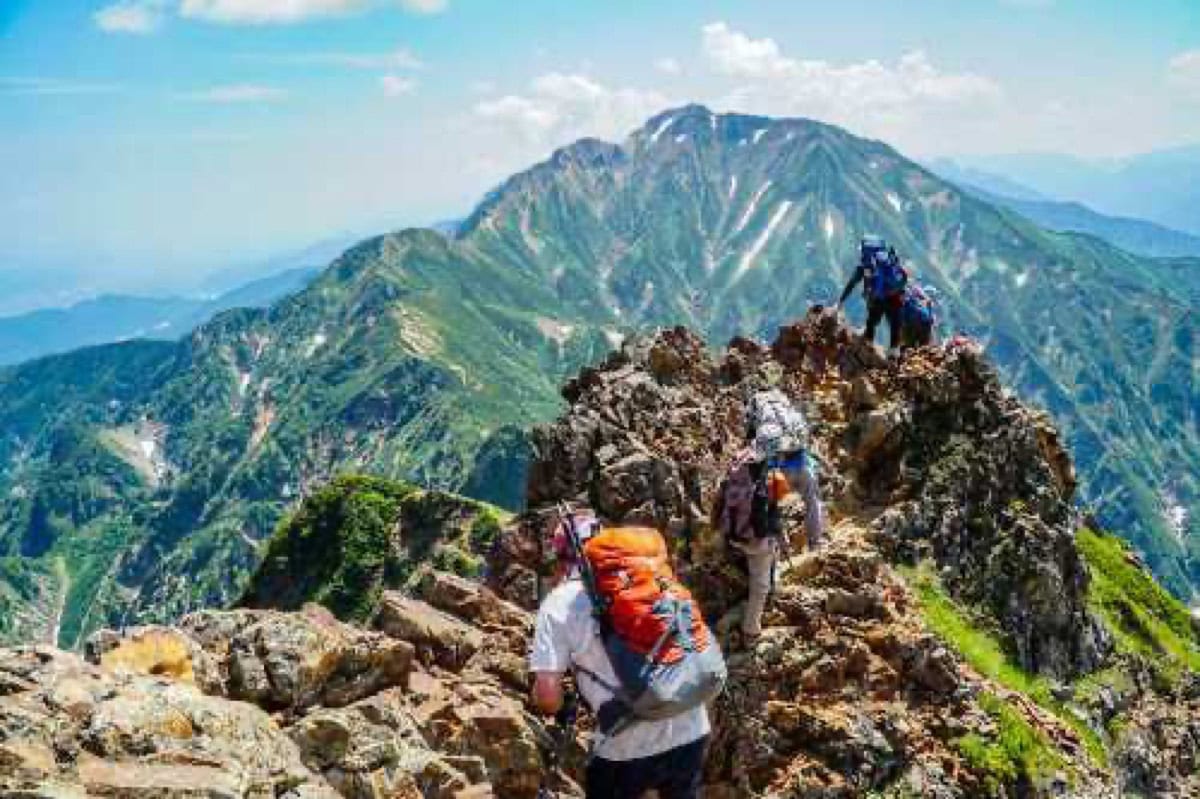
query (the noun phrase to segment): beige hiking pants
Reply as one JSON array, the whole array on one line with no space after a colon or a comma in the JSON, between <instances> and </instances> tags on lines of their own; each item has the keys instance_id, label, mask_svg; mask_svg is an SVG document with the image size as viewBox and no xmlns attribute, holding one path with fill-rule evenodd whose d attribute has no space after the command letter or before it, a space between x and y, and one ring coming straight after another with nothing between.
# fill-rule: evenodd
<instances>
[{"instance_id":1,"label":"beige hiking pants","mask_svg":"<svg viewBox=\"0 0 1200 799\"><path fill-rule=\"evenodd\" d=\"M773 539L762 539L741 547L746 556L748 567L748 594L742 617L742 632L748 636L758 636L762 629L762 618L769 595L771 591L777 556L777 542Z\"/></svg>"}]
</instances>

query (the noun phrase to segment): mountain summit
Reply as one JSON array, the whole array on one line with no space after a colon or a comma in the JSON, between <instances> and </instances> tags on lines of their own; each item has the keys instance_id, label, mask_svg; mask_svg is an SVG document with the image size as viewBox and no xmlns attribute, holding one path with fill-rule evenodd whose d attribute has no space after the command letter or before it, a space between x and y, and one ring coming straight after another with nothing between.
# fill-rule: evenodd
<instances>
[{"instance_id":1,"label":"mountain summit","mask_svg":"<svg viewBox=\"0 0 1200 799\"><path fill-rule=\"evenodd\" d=\"M995 360L1007 385L1052 413L1078 460L1081 496L1104 524L1128 537L1172 590L1186 598L1200 582L1198 394L1194 368L1196 271L1125 253L1089 237L1045 232L1018 216L962 193L884 145L817 122L724 114L691 105L658 114L619 145L584 139L506 181L451 235L413 228L370 239L348 250L303 291L264 310L235 310L219 316L177 345L139 341L78 351L0 371L0 549L0 634L14 641L46 636L72 646L100 625L171 619L188 610L233 601L258 566L264 542L287 509L342 470L366 471L519 507L529 444L522 431L562 410L558 382L641 329L684 323L716 345L737 334L766 337L816 301L831 302L850 271L860 234L878 232L897 245L920 281L939 293L944 331L964 331L978 340Z\"/></svg>"}]
</instances>

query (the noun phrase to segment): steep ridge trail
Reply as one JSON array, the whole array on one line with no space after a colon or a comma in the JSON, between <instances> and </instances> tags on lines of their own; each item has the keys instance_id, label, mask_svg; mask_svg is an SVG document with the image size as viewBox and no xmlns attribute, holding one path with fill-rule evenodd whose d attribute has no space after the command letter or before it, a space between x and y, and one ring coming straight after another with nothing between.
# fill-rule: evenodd
<instances>
[{"instance_id":1,"label":"steep ridge trail","mask_svg":"<svg viewBox=\"0 0 1200 799\"><path fill-rule=\"evenodd\" d=\"M705 798L800 797L819 799L1106 799L1132 795L1178 799L1200 796L1200 630L1116 540L1078 526L1072 465L1053 426L1004 390L978 346L960 339L890 360L819 308L783 330L769 347L741 338L716 355L693 333L678 327L630 342L563 388L569 410L535 433L527 513L503 523L476 503L367 477L342 478L312 496L276 534L244 607L191 613L172 625L101 631L88 639L82 657L41 645L0 651L0 795L33 799L80 796L317 799L536 799L553 733L528 705L527 655L546 548L538 546L559 499L588 504L607 522L651 524L666 533L681 575L726 643L730 685L711 707L713 732L704 773ZM742 441L747 400L764 386L778 387L806 409L831 526L823 546L812 551L794 534L760 637L749 647L734 630L746 583L707 520L716 486ZM557 798L578 797L589 720L584 717L553 789ZM793 500L784 506L788 530L802 530L803 507Z\"/></svg>"},{"instance_id":2,"label":"steep ridge trail","mask_svg":"<svg viewBox=\"0 0 1200 799\"><path fill-rule=\"evenodd\" d=\"M52 646L57 646L59 642L63 618L65 613L71 588L71 577L65 561L61 556L55 558L54 565L54 571L59 587L57 594L54 615L48 630L47 643Z\"/></svg>"},{"instance_id":3,"label":"steep ridge trail","mask_svg":"<svg viewBox=\"0 0 1200 799\"><path fill-rule=\"evenodd\" d=\"M1094 682L1111 698L1104 674L1122 670L1111 635L1090 608L1088 568L1074 544L1074 468L1046 414L1028 409L1004 389L977 344L961 338L890 360L820 308L784 329L769 347L741 338L715 356L696 335L678 327L627 345L563 388L570 408L556 423L537 430L529 486L530 510L493 555L489 582L511 600L530 606L538 537L556 501L586 504L611 523L646 523L665 531L675 550L677 567L726 642L731 680L713 708L714 730L706 771L706 796L932 796L1117 796L1121 785L1145 785L1145 776L1113 777L1112 759L1136 774L1144 766L1110 739L1088 703ZM806 411L832 529L825 547L810 553L796 536L765 616L763 634L748 652L737 638L735 608L745 594L744 578L728 561L707 516L725 467L742 444L745 407L755 390L779 387ZM1180 744L1159 760L1161 796L1184 796L1196 787L1197 725L1176 721ZM786 506L792 530L801 530L802 508ZM1126 693L1117 703L1142 701Z\"/></svg>"}]
</instances>

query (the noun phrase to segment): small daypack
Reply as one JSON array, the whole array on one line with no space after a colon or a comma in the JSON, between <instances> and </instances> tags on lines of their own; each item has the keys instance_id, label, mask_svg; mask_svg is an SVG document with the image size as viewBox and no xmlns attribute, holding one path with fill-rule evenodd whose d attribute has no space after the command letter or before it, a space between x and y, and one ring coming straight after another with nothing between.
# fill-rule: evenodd
<instances>
[{"instance_id":1,"label":"small daypack","mask_svg":"<svg viewBox=\"0 0 1200 799\"><path fill-rule=\"evenodd\" d=\"M742 544L771 536L769 487L766 467L757 461L752 451L747 451L735 459L721 487L717 525L729 542Z\"/></svg>"},{"instance_id":2,"label":"small daypack","mask_svg":"<svg viewBox=\"0 0 1200 799\"><path fill-rule=\"evenodd\" d=\"M606 528L582 545L581 571L598 620L605 649L620 683L614 690L615 698L596 711L602 732L611 735L636 719L652 720L669 718L704 704L722 691L728 674L721 651L690 592L678 581L669 563L666 542L656 529L637 527Z\"/></svg>"},{"instance_id":3,"label":"small daypack","mask_svg":"<svg viewBox=\"0 0 1200 799\"><path fill-rule=\"evenodd\" d=\"M780 453L794 452L806 448L808 440L808 426L803 413L793 405L790 399L779 389L757 392L750 401L747 413L747 437L752 443L753 449L761 459L766 460Z\"/></svg>"},{"instance_id":4,"label":"small daypack","mask_svg":"<svg viewBox=\"0 0 1200 799\"><path fill-rule=\"evenodd\" d=\"M906 331L909 338L915 343L927 343L931 340L933 329L936 323L936 306L931 297L918 285L914 285L906 291L901 313L902 317L902 326Z\"/></svg>"}]
</instances>

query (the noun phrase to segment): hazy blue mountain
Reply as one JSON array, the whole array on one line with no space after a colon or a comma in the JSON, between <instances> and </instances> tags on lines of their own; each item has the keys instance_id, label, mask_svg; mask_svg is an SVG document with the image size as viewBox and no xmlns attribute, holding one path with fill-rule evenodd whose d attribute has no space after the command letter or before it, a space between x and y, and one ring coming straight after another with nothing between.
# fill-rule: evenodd
<instances>
[{"instance_id":1,"label":"hazy blue mountain","mask_svg":"<svg viewBox=\"0 0 1200 799\"><path fill-rule=\"evenodd\" d=\"M929 169L943 178L964 188L981 191L993 195L1020 200L1035 201L1048 200L1046 196L1029 187L997 173L987 171L983 169L966 166L952 159L946 158L937 158L927 164Z\"/></svg>"},{"instance_id":2,"label":"hazy blue mountain","mask_svg":"<svg viewBox=\"0 0 1200 799\"><path fill-rule=\"evenodd\" d=\"M0 317L26 313L41 308L60 307L83 300L95 294L93 279L82 274L60 269L44 269L24 268L0 263Z\"/></svg>"},{"instance_id":3,"label":"hazy blue mountain","mask_svg":"<svg viewBox=\"0 0 1200 799\"><path fill-rule=\"evenodd\" d=\"M942 297L943 333L963 331L982 341L1012 387L1053 414L1078 458L1084 494L1104 523L1131 539L1167 584L1184 597L1200 584L1200 392L1194 367L1199 332L1194 306L1200 270L1134 255L1090 236L1052 232L945 182L884 144L812 121L723 114L692 105L658 114L619 145L587 138L564 148L490 192L453 235L409 228L365 241L343 253L308 287L269 307L223 312L177 343L133 342L68 353L0 372L0 555L21 555L44 584L60 563L71 579L61 638L66 644L103 621L162 618L234 599L262 556L258 548L287 508L333 475L350 470L406 479L420 486L468 491L509 508L520 504L518 472L529 453L518 431L558 413L560 381L634 331L683 322L706 333L715 345L739 334L762 336L840 293L864 232L882 233L907 257L916 277Z\"/></svg>"},{"instance_id":4,"label":"hazy blue mountain","mask_svg":"<svg viewBox=\"0 0 1200 799\"><path fill-rule=\"evenodd\" d=\"M243 286L287 272L320 269L363 237L340 233L296 250L287 252L256 262L226 267L207 276L200 285L200 291L207 294L222 294L236 290Z\"/></svg>"},{"instance_id":5,"label":"hazy blue mountain","mask_svg":"<svg viewBox=\"0 0 1200 799\"><path fill-rule=\"evenodd\" d=\"M317 274L317 269L295 269L257 280L210 299L178 297L136 297L120 295L107 295L83 301L65 308L42 309L10 317L0 317L0 365L12 364L81 347L134 338L177 339L219 312L236 307L258 307L268 305L283 296L300 289Z\"/></svg>"},{"instance_id":6,"label":"hazy blue mountain","mask_svg":"<svg viewBox=\"0 0 1200 799\"><path fill-rule=\"evenodd\" d=\"M1103 213L1143 219L1195 235L1200 235L1200 144L1117 159L1087 160L1065 155L1047 154L984 156L958 159L968 166L1001 175L1008 179L1032 188L1052 199L1079 201Z\"/></svg>"},{"instance_id":7,"label":"hazy blue mountain","mask_svg":"<svg viewBox=\"0 0 1200 799\"><path fill-rule=\"evenodd\" d=\"M1200 256L1200 236L1195 236L1145 220L1101 214L1078 202L1054 201L1004 193L1004 181L990 181L976 182L973 178L981 173L969 170L956 170L949 161L936 161L931 167L936 173L987 201L1016 211L1041 226L1052 230L1084 233L1097 236L1121 248L1137 254L1156 257ZM1020 186L1011 183L1011 188L1020 192Z\"/></svg>"}]
</instances>

